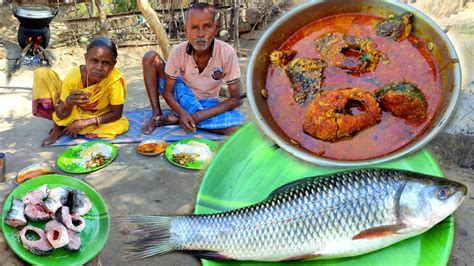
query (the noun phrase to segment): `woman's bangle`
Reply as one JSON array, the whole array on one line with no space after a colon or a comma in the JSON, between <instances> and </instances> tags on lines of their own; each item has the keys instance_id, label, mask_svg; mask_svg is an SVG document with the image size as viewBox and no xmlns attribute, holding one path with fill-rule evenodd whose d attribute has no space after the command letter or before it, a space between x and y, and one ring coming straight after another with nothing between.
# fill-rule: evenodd
<instances>
[{"instance_id":1,"label":"woman's bangle","mask_svg":"<svg viewBox=\"0 0 474 266\"><path fill-rule=\"evenodd\" d=\"M101 125L101 120L99 116L94 117L96 118L97 126L98 127L102 126Z\"/></svg>"}]
</instances>

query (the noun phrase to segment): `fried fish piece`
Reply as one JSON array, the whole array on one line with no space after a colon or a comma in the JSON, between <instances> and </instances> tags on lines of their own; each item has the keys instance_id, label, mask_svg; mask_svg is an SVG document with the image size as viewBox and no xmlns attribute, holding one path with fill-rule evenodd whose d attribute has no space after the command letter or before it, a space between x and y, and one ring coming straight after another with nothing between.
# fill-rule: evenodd
<instances>
[{"instance_id":1,"label":"fried fish piece","mask_svg":"<svg viewBox=\"0 0 474 266\"><path fill-rule=\"evenodd\" d=\"M269 57L272 64L280 68L284 69L290 79L292 90L293 88L293 97L294 101L301 104L305 102L307 98L311 98L321 91L321 89L324 79L323 73L327 65L322 59L299 58L294 58L297 52L293 50L286 50L282 51L276 50L271 53Z\"/></svg>"},{"instance_id":2,"label":"fried fish piece","mask_svg":"<svg viewBox=\"0 0 474 266\"><path fill-rule=\"evenodd\" d=\"M274 65L280 68L285 68L286 65L293 59L297 52L293 50L286 50L282 51L278 50L273 50L269 56L270 62Z\"/></svg>"},{"instance_id":3,"label":"fried fish piece","mask_svg":"<svg viewBox=\"0 0 474 266\"><path fill-rule=\"evenodd\" d=\"M296 102L301 104L305 102L309 98L313 98L316 94L320 92L323 84L324 78L323 72L328 65L322 60L318 59L294 58L286 67L286 69L291 81L291 85L293 89L293 97Z\"/></svg>"},{"instance_id":4,"label":"fried fish piece","mask_svg":"<svg viewBox=\"0 0 474 266\"><path fill-rule=\"evenodd\" d=\"M397 81L399 82L390 83L385 85L375 93L375 96L379 102L382 110L389 112L393 115L404 119L412 123L420 123L426 120L428 104L423 93L419 90L415 84L405 81Z\"/></svg>"},{"instance_id":5,"label":"fried fish piece","mask_svg":"<svg viewBox=\"0 0 474 266\"><path fill-rule=\"evenodd\" d=\"M385 54L375 49L375 45L372 40L368 39L359 38L340 33L330 33L320 38L315 40L316 50L321 53L322 58L327 61L329 65L337 67L347 71L349 74L358 75L375 71L378 64L381 59L388 62L388 60Z\"/></svg>"},{"instance_id":6,"label":"fried fish piece","mask_svg":"<svg viewBox=\"0 0 474 266\"><path fill-rule=\"evenodd\" d=\"M413 17L413 13L409 12L402 13L403 14L389 18L378 23L375 28L378 36L390 38L395 41L402 41L408 37L412 30Z\"/></svg>"},{"instance_id":7,"label":"fried fish piece","mask_svg":"<svg viewBox=\"0 0 474 266\"><path fill-rule=\"evenodd\" d=\"M318 95L311 104L306 114L303 125L303 131L308 134L320 140L333 142L341 138L353 135L363 129L373 125L380 121L381 117L381 111L377 102L371 93L359 88L345 88L336 90L324 91ZM355 104L363 110L362 112L355 114L351 112L350 107Z\"/></svg>"}]
</instances>

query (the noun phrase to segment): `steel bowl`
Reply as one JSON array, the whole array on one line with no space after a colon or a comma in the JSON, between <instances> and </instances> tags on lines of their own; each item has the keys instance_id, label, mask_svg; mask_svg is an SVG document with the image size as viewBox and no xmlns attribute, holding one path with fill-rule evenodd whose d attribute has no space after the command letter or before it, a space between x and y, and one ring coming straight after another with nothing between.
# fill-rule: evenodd
<instances>
[{"instance_id":1,"label":"steel bowl","mask_svg":"<svg viewBox=\"0 0 474 266\"><path fill-rule=\"evenodd\" d=\"M151 157L160 155L162 153L165 151L167 146L168 146L166 142L156 139L148 139L150 140L146 140L139 143L136 148L137 153L141 154L142 155ZM158 152L143 152L138 149L143 145L148 144L150 143L157 144L162 144L164 145L164 149Z\"/></svg>"},{"instance_id":2,"label":"steel bowl","mask_svg":"<svg viewBox=\"0 0 474 266\"><path fill-rule=\"evenodd\" d=\"M461 86L461 71L458 57L452 44L446 35L437 24L422 12L406 4L390 1L364 0L345 1L341 0L330 0L326 1L312 1L301 5L289 11L271 25L259 40L252 54L247 71L247 93L250 104L260 127L273 141L288 152L299 158L312 163L328 166L365 166L396 159L414 152L428 143L442 130L449 120L454 110L460 94ZM338 14L349 13L361 13L385 17L394 14L400 14L407 11L411 12L415 15L413 32L426 43L432 42L435 48L431 51L437 63L441 78L442 90L442 102L428 129L416 139L409 144L394 152L380 157L365 160L351 161L344 161L326 158L310 152L292 143L289 138L272 117L266 99L262 95L262 89L265 88L270 53L278 48L294 33L308 24L325 17Z\"/></svg>"}]
</instances>

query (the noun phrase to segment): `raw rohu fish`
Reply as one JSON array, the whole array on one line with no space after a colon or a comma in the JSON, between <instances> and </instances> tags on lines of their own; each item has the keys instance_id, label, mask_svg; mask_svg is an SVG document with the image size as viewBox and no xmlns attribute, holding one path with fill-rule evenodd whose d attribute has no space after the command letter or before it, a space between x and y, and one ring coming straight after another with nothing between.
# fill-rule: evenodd
<instances>
[{"instance_id":1,"label":"raw rohu fish","mask_svg":"<svg viewBox=\"0 0 474 266\"><path fill-rule=\"evenodd\" d=\"M28 203L35 204L41 204L44 198L46 198L48 194L48 189L46 184L36 189L31 191L23 198L23 202L26 204L30 204Z\"/></svg>"},{"instance_id":2,"label":"raw rohu fish","mask_svg":"<svg viewBox=\"0 0 474 266\"><path fill-rule=\"evenodd\" d=\"M55 220L50 220L46 225L44 231L45 229L46 236L50 244L55 248L59 248L64 246L68 244L69 242L69 238L66 227L61 223Z\"/></svg>"},{"instance_id":3,"label":"raw rohu fish","mask_svg":"<svg viewBox=\"0 0 474 266\"><path fill-rule=\"evenodd\" d=\"M88 197L83 192L79 190L74 189L70 191L67 204L70 208L70 213L74 215L85 215L90 209L92 205Z\"/></svg>"},{"instance_id":4,"label":"raw rohu fish","mask_svg":"<svg viewBox=\"0 0 474 266\"><path fill-rule=\"evenodd\" d=\"M63 187L55 187L57 188L53 188L49 191L48 198L60 202L61 205L65 205L67 202L68 196L71 189Z\"/></svg>"},{"instance_id":5,"label":"raw rohu fish","mask_svg":"<svg viewBox=\"0 0 474 266\"><path fill-rule=\"evenodd\" d=\"M62 205L60 202L50 198L47 198L43 203L43 209L49 213L55 213Z\"/></svg>"},{"instance_id":6,"label":"raw rohu fish","mask_svg":"<svg viewBox=\"0 0 474 266\"><path fill-rule=\"evenodd\" d=\"M20 231L19 235L20 241L25 249L36 255L47 255L51 253L54 249L49 242L44 231L42 229L31 226L26 226ZM28 232L34 232L40 238L37 240L28 240L27 235Z\"/></svg>"},{"instance_id":7,"label":"raw rohu fish","mask_svg":"<svg viewBox=\"0 0 474 266\"><path fill-rule=\"evenodd\" d=\"M74 252L79 251L81 247L82 243L81 239L76 232L72 231L74 230L67 229L68 236L69 238L69 242L65 247L66 250Z\"/></svg>"},{"instance_id":8,"label":"raw rohu fish","mask_svg":"<svg viewBox=\"0 0 474 266\"><path fill-rule=\"evenodd\" d=\"M26 204L24 212L26 217L28 221L36 222L47 221L51 219L51 216L49 212L45 210L43 204L35 204L29 203L27 204Z\"/></svg>"},{"instance_id":9,"label":"raw rohu fish","mask_svg":"<svg viewBox=\"0 0 474 266\"><path fill-rule=\"evenodd\" d=\"M76 189L72 189L65 187L59 187L48 189L47 183L38 188L27 193L23 199L13 198L11 207L5 219L5 223L13 227L18 227L26 225L19 233L19 239L24 248L36 255L48 255L56 248L64 247L67 251L79 251L82 245L79 233L85 229L86 225L86 220L80 216L89 212L92 206L91 201L83 191ZM45 222L50 221L45 224L44 230L27 224L29 222ZM34 233L40 239L32 241L26 234L30 235Z\"/></svg>"},{"instance_id":10,"label":"raw rohu fish","mask_svg":"<svg viewBox=\"0 0 474 266\"><path fill-rule=\"evenodd\" d=\"M49 191L47 199L44 202L44 206L47 211L51 213L55 213L59 208L67 203L67 201L70 190L66 188L62 187L57 187L55 188L54 188Z\"/></svg>"},{"instance_id":11,"label":"raw rohu fish","mask_svg":"<svg viewBox=\"0 0 474 266\"><path fill-rule=\"evenodd\" d=\"M196 255L204 258L263 261L279 261L311 258L318 259L354 256L380 249L400 241L423 233L454 212L461 204L467 192L466 186L451 180L407 171L384 169L368 169L343 172L315 177L310 177L295 181L275 190L267 199L254 205L222 213L205 215L170 216L134 216L121 218L124 227L123 232L138 237L129 242L127 259L138 259L179 250L194 251Z\"/></svg>"},{"instance_id":12,"label":"raw rohu fish","mask_svg":"<svg viewBox=\"0 0 474 266\"><path fill-rule=\"evenodd\" d=\"M76 232L81 232L85 227L86 226L85 221L81 216L73 215L71 215L69 211L69 207L65 206L62 206L56 213L55 215L57 220L59 221L67 227L65 228L72 230Z\"/></svg>"},{"instance_id":13,"label":"raw rohu fish","mask_svg":"<svg viewBox=\"0 0 474 266\"><path fill-rule=\"evenodd\" d=\"M13 227L19 227L27 224L27 221L24 213L25 205L22 200L18 199L19 198L14 197L12 201L12 205L10 210L7 214L6 218L5 219L5 223Z\"/></svg>"}]
</instances>

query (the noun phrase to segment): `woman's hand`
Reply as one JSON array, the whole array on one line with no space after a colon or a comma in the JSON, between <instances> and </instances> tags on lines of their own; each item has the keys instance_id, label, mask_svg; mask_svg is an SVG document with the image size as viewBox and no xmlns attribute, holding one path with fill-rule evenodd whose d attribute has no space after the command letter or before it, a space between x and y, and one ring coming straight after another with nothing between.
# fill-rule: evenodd
<instances>
[{"instance_id":1,"label":"woman's hand","mask_svg":"<svg viewBox=\"0 0 474 266\"><path fill-rule=\"evenodd\" d=\"M195 132L196 130L195 122L192 116L188 113L184 111L179 115L180 123L181 127L187 132Z\"/></svg>"},{"instance_id":2,"label":"woman's hand","mask_svg":"<svg viewBox=\"0 0 474 266\"><path fill-rule=\"evenodd\" d=\"M79 119L81 120L76 120L65 128L63 131L64 134L74 138L76 138L79 131L88 126L91 125L90 119Z\"/></svg>"},{"instance_id":3,"label":"woman's hand","mask_svg":"<svg viewBox=\"0 0 474 266\"><path fill-rule=\"evenodd\" d=\"M69 106L70 104L74 105L85 104L89 102L89 99L90 93L79 90L72 90L70 94L66 99L65 104Z\"/></svg>"}]
</instances>

